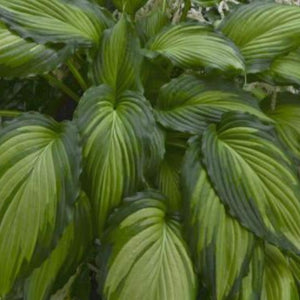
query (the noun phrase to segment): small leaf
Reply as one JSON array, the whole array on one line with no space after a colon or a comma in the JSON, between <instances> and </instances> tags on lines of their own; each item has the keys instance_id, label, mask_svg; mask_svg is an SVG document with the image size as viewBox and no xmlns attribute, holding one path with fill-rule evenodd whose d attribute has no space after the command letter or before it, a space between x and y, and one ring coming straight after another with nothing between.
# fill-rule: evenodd
<instances>
[{"instance_id":1,"label":"small leaf","mask_svg":"<svg viewBox=\"0 0 300 300\"><path fill-rule=\"evenodd\" d=\"M191 75L183 75L178 78L172 80L169 84L165 85L161 88L155 112L158 121L165 127L173 130L195 134L201 133L210 123L219 121L223 113L227 111L241 111L253 114L264 120L269 120L269 118L263 114L258 105L256 99L252 98L247 94L240 91L231 86L223 84L212 84L211 82L201 80Z\"/></svg>"},{"instance_id":2,"label":"small leaf","mask_svg":"<svg viewBox=\"0 0 300 300\"><path fill-rule=\"evenodd\" d=\"M147 48L154 53L160 54L170 59L176 65L186 68L191 68L208 67L221 70L222 71L244 71L244 63L238 49L227 39L220 33L214 31L212 27L206 25L202 25L198 23L186 23L165 28L148 43Z\"/></svg>"},{"instance_id":3,"label":"small leaf","mask_svg":"<svg viewBox=\"0 0 300 300\"><path fill-rule=\"evenodd\" d=\"M300 25L299 21L300 15L300 8L296 6L282 5L268 2L258 1L248 5L241 5L232 13L226 17L220 27L223 33L231 39L239 48L246 61L247 73L256 73L268 69L273 60L280 55L284 54L300 46Z\"/></svg>"},{"instance_id":4,"label":"small leaf","mask_svg":"<svg viewBox=\"0 0 300 300\"><path fill-rule=\"evenodd\" d=\"M93 233L92 235L91 210L89 200L84 193L81 193L76 205L74 218L66 228L56 247L39 268L35 269L26 282L25 291L25 299L32 300L46 300L67 282L71 275L75 273L77 268L83 259L92 243Z\"/></svg>"},{"instance_id":5,"label":"small leaf","mask_svg":"<svg viewBox=\"0 0 300 300\"><path fill-rule=\"evenodd\" d=\"M149 104L143 96L137 92L127 91L115 98L114 90L105 85L89 89L79 103L77 114L78 122L84 143L83 153L85 166L85 173L84 178L86 190L93 204L93 211L96 222L96 230L100 237L106 218L113 208L119 205L124 195L130 194L140 185L143 180L143 171L146 165L145 157L146 153L145 147L148 147L154 127L154 121Z\"/></svg>"},{"instance_id":6,"label":"small leaf","mask_svg":"<svg viewBox=\"0 0 300 300\"><path fill-rule=\"evenodd\" d=\"M0 296L5 295L20 275L25 275L42 261L64 229L65 225L69 222L73 206L79 192L80 156L79 137L75 126L69 122L60 124L39 114L26 114L5 125L0 131L0 254L0 271L6 276L0 276Z\"/></svg>"},{"instance_id":7,"label":"small leaf","mask_svg":"<svg viewBox=\"0 0 300 300\"><path fill-rule=\"evenodd\" d=\"M119 11L127 12L128 14L132 15L140 8L146 4L147 0L112 0L113 3Z\"/></svg>"},{"instance_id":8,"label":"small leaf","mask_svg":"<svg viewBox=\"0 0 300 300\"><path fill-rule=\"evenodd\" d=\"M257 119L249 115L238 113L226 113L218 125L210 125L203 135L202 147L205 164L209 175L220 198L230 209L230 213L238 219L243 225L260 237L285 249L300 254L300 222L300 184L292 161L277 139L271 126L264 125Z\"/></svg>"},{"instance_id":9,"label":"small leaf","mask_svg":"<svg viewBox=\"0 0 300 300\"><path fill-rule=\"evenodd\" d=\"M240 286L242 277L246 275L254 244L254 235L241 226L237 220L228 215L220 199L214 190L210 182L206 171L202 166L200 153L201 145L196 138L190 144L185 157L183 167L182 177L184 189L185 221L187 227L189 240L197 270L199 271L201 280L205 286L209 288L212 298L217 300L230 299Z\"/></svg>"},{"instance_id":10,"label":"small leaf","mask_svg":"<svg viewBox=\"0 0 300 300\"><path fill-rule=\"evenodd\" d=\"M108 230L103 241L103 248L99 256L101 274L99 280L104 299L117 300L141 300L165 299L172 300L183 299L196 300L196 279L193 271L193 267L184 241L182 237L180 223L171 217L167 216L166 207L160 194L156 193L146 192L133 197L112 216Z\"/></svg>"}]
</instances>

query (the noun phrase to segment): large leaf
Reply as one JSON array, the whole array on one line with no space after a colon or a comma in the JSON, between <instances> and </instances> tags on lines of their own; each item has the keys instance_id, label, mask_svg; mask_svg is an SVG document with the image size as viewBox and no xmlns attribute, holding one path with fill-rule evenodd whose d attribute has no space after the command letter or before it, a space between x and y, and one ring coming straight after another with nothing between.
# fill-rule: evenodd
<instances>
[{"instance_id":1,"label":"large leaf","mask_svg":"<svg viewBox=\"0 0 300 300\"><path fill-rule=\"evenodd\" d=\"M248 5L242 5L225 19L221 25L221 29L240 49L246 61L247 71L251 73L259 72L267 69L270 65L273 59L294 49L300 45L300 25L299 21L300 15L300 8L296 6L281 5L274 3L265 3L262 1L258 1Z\"/></svg>"},{"instance_id":2,"label":"large leaf","mask_svg":"<svg viewBox=\"0 0 300 300\"><path fill-rule=\"evenodd\" d=\"M75 0L71 1L55 0L0 0L0 16L2 20L10 26L10 28L17 32L23 37L29 37L40 43L44 43L48 42L89 46L94 43L99 43L99 39L108 21L106 14L98 9L93 9L94 7L87 4L81 7L74 5Z\"/></svg>"},{"instance_id":3,"label":"large leaf","mask_svg":"<svg viewBox=\"0 0 300 300\"><path fill-rule=\"evenodd\" d=\"M201 145L197 138L191 142L185 157L182 176L184 189L185 220L188 231L188 236L195 261L196 267L205 286L209 287L213 299L232 299L232 295L238 290L242 277L246 275L254 243L254 235L241 226L237 220L228 215L223 204L215 192L210 182L206 171L202 166L200 153Z\"/></svg>"},{"instance_id":4,"label":"large leaf","mask_svg":"<svg viewBox=\"0 0 300 300\"><path fill-rule=\"evenodd\" d=\"M239 113L226 113L218 125L212 125L204 132L202 148L204 156L204 161L211 179L222 201L229 206L231 214L238 218L242 224L259 236L283 248L300 253L300 185L293 162L277 140L271 126L264 125L257 119L251 116Z\"/></svg>"},{"instance_id":5,"label":"large leaf","mask_svg":"<svg viewBox=\"0 0 300 300\"><path fill-rule=\"evenodd\" d=\"M8 292L15 280L21 273L26 272L41 262L45 255L52 248L54 243L62 232L71 215L74 202L79 192L80 154L79 137L75 126L71 122L59 124L52 120L37 114L26 114L5 126L0 132L0 257L0 297Z\"/></svg>"},{"instance_id":6,"label":"large leaf","mask_svg":"<svg viewBox=\"0 0 300 300\"><path fill-rule=\"evenodd\" d=\"M57 50L48 46L36 44L36 43L24 40L14 33L7 29L7 27L2 23L0 23L0 77L22 77L49 72L54 69L61 63L65 61L70 53L70 49L66 47Z\"/></svg>"},{"instance_id":7,"label":"large leaf","mask_svg":"<svg viewBox=\"0 0 300 300\"><path fill-rule=\"evenodd\" d=\"M132 90L142 90L140 79L140 66L142 62L142 56L139 47L139 41L136 35L135 30L128 16L124 14L116 25L112 28L105 31L103 37L100 49L98 50L95 58L92 62L92 76L95 84L105 83L113 88L118 92L121 92L127 89Z\"/></svg>"},{"instance_id":8,"label":"large leaf","mask_svg":"<svg viewBox=\"0 0 300 300\"><path fill-rule=\"evenodd\" d=\"M85 94L78 107L77 116L80 130L84 140L84 148L83 152L85 163L85 175L86 189L93 203L93 209L96 220L98 234L101 234L107 215L114 207L118 206L123 196L133 192L143 179L143 170L145 166L145 147L150 139L152 133L154 129L154 122L149 104L140 93L128 91L116 98L113 90L105 85L98 87L92 88Z\"/></svg>"},{"instance_id":9,"label":"large leaf","mask_svg":"<svg viewBox=\"0 0 300 300\"><path fill-rule=\"evenodd\" d=\"M76 271L76 269L86 254L86 252L91 245L93 235L92 233L91 212L89 200L83 192L80 196L76 204L74 219L72 221L66 228L56 247L49 256L38 269L35 270L26 281L25 294L25 299L32 300L44 300L49 299L50 296L65 284L68 280Z\"/></svg>"},{"instance_id":10,"label":"large leaf","mask_svg":"<svg viewBox=\"0 0 300 300\"><path fill-rule=\"evenodd\" d=\"M205 67L215 68L224 71L240 71L244 70L244 62L237 48L220 33L215 32L213 28L206 25L202 25L198 23L187 23L165 28L148 43L148 47L152 52L163 55L168 58L176 64L182 67L194 68Z\"/></svg>"},{"instance_id":11,"label":"large leaf","mask_svg":"<svg viewBox=\"0 0 300 300\"><path fill-rule=\"evenodd\" d=\"M268 120L268 117L263 114L258 105L256 99L252 98L247 94L237 90L233 86L229 86L224 84L217 85L210 82L201 80L191 75L184 75L180 77L172 80L169 84L165 85L161 88L155 111L157 119L164 127L182 132L194 133L198 133L204 130L209 123L219 121L223 113L227 111L241 111L253 114L264 120Z\"/></svg>"},{"instance_id":12,"label":"large leaf","mask_svg":"<svg viewBox=\"0 0 300 300\"><path fill-rule=\"evenodd\" d=\"M235 299L244 300L260 299L263 300L280 300L284 299L289 300L298 300L299 298L297 286L287 262L280 250L273 246L266 244L263 252L261 248L257 248L252 259L251 266L248 274L243 281L243 285L239 296Z\"/></svg>"},{"instance_id":13,"label":"large leaf","mask_svg":"<svg viewBox=\"0 0 300 300\"><path fill-rule=\"evenodd\" d=\"M192 300L196 299L196 279L193 271L193 267L181 234L181 229L178 221L167 215L167 209L160 194L146 192L129 199L127 204L119 209L110 220L109 229L105 236L103 248L99 258L101 271L99 280L102 288L104 299L117 300L142 300L166 299L170 300L185 299Z\"/></svg>"},{"instance_id":14,"label":"large leaf","mask_svg":"<svg viewBox=\"0 0 300 300\"><path fill-rule=\"evenodd\" d=\"M268 109L266 112L270 118L271 118L276 122L275 127L278 134L281 139L288 147L297 158L300 159L300 100L297 95L295 100L293 95L286 93L283 94L278 96L276 105L275 109Z\"/></svg>"}]
</instances>

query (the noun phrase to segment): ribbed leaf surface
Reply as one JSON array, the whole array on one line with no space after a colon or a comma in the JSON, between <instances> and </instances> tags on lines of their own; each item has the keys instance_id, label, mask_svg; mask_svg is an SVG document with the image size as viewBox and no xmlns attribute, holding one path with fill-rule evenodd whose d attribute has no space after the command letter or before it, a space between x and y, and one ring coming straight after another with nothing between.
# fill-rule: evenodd
<instances>
[{"instance_id":1,"label":"ribbed leaf surface","mask_svg":"<svg viewBox=\"0 0 300 300\"><path fill-rule=\"evenodd\" d=\"M220 199L215 192L210 182L206 170L202 167L200 150L201 146L199 141L194 139L187 151L184 161L182 177L184 189L185 221L188 231L188 236L197 270L199 270L201 280L205 286L209 288L212 298L217 300L226 299L232 299L232 295L238 290L242 278L246 274L254 243L254 235L241 226L237 220L228 215Z\"/></svg>"},{"instance_id":2,"label":"ribbed leaf surface","mask_svg":"<svg viewBox=\"0 0 300 300\"><path fill-rule=\"evenodd\" d=\"M237 48L221 34L214 31L212 27L195 23L185 24L181 24L166 28L153 38L148 44L148 48L153 52L161 54L169 59L179 66L192 68L207 67L219 69L223 71L240 71L244 70L244 62Z\"/></svg>"},{"instance_id":3,"label":"ribbed leaf surface","mask_svg":"<svg viewBox=\"0 0 300 300\"><path fill-rule=\"evenodd\" d=\"M84 179L86 183L86 188L93 204L93 210L96 219L98 234L100 235L108 213L119 204L123 196L132 192L143 179L143 171L145 164L145 147L148 143L151 135L154 129L154 122L149 105L140 93L126 91L116 99L113 90L105 85L96 88L92 88L88 91L80 102L77 114L79 126L84 140L84 148L83 152L85 163L85 174Z\"/></svg>"},{"instance_id":4,"label":"ribbed leaf surface","mask_svg":"<svg viewBox=\"0 0 300 300\"><path fill-rule=\"evenodd\" d=\"M24 40L14 33L7 29L7 27L2 23L0 23L0 76L8 78L13 77L22 77L45 73L55 69L60 63L64 62L70 53L69 48L65 47L59 50L56 50L47 46L38 44Z\"/></svg>"},{"instance_id":5,"label":"ribbed leaf surface","mask_svg":"<svg viewBox=\"0 0 300 300\"><path fill-rule=\"evenodd\" d=\"M74 219L66 228L56 247L49 256L38 269L35 269L31 276L27 279L25 289L25 299L32 300L46 300L66 283L69 279L76 271L76 269L81 262L92 243L92 234L91 211L89 201L85 194L82 192L76 204Z\"/></svg>"},{"instance_id":6,"label":"ribbed leaf surface","mask_svg":"<svg viewBox=\"0 0 300 300\"><path fill-rule=\"evenodd\" d=\"M219 121L223 113L229 111L240 111L249 113L255 115L264 120L268 120L268 117L263 114L254 98L249 97L248 95L237 90L232 86L228 86L224 84L217 85L210 82L201 80L191 75L184 75L178 78L173 79L170 83L165 85L161 88L155 111L157 119L164 127L182 132L186 132L194 134L200 133L206 128L209 123Z\"/></svg>"},{"instance_id":7,"label":"ribbed leaf surface","mask_svg":"<svg viewBox=\"0 0 300 300\"><path fill-rule=\"evenodd\" d=\"M291 159L278 142L271 127L264 125L256 118L238 113L229 113L223 116L221 123L217 126L212 124L204 133L202 146L204 157L204 161L211 179L222 201L229 206L231 214L238 218L242 224L259 236L283 248L300 253L300 206L300 185Z\"/></svg>"},{"instance_id":8,"label":"ribbed leaf surface","mask_svg":"<svg viewBox=\"0 0 300 300\"><path fill-rule=\"evenodd\" d=\"M180 222L166 215L166 207L162 200L162 196L155 193L143 193L129 199L129 203L119 209L111 218L109 230L105 236L103 249L99 258L102 272L100 278L104 299L115 300L158 300L165 299L172 300L187 299L192 300L196 299L196 280L191 261L181 234Z\"/></svg>"},{"instance_id":9,"label":"ribbed leaf surface","mask_svg":"<svg viewBox=\"0 0 300 300\"><path fill-rule=\"evenodd\" d=\"M286 53L300 45L300 25L299 21L300 15L300 7L285 5L281 5L270 2L257 1L252 4L239 6L239 8L225 18L221 28L222 32L226 35L238 46L246 61L247 71L253 73L265 70L269 67L274 58L278 56Z\"/></svg>"},{"instance_id":10,"label":"ribbed leaf surface","mask_svg":"<svg viewBox=\"0 0 300 300\"><path fill-rule=\"evenodd\" d=\"M0 0L0 17L9 27L17 32L23 37L29 37L38 42L43 43L47 42L79 45L88 46L94 43L97 44L107 21L107 17L99 10L95 12L87 4L80 7L71 3L74 1L66 2L62 0Z\"/></svg>"},{"instance_id":11,"label":"ribbed leaf surface","mask_svg":"<svg viewBox=\"0 0 300 300\"><path fill-rule=\"evenodd\" d=\"M59 124L52 120L37 114L26 114L5 126L0 132L0 257L0 296L6 295L17 277L40 263L44 256L52 247L54 242L62 232L70 218L71 210L79 192L80 157L79 138L74 125L70 122Z\"/></svg>"},{"instance_id":12,"label":"ribbed leaf surface","mask_svg":"<svg viewBox=\"0 0 300 300\"><path fill-rule=\"evenodd\" d=\"M139 41L129 18L125 15L123 15L117 24L112 28L105 31L103 37L102 43L100 48L97 52L96 58L92 62L92 76L95 84L104 83L109 85L117 91L121 92L127 89L132 90L142 90L140 79L140 67L142 60L142 56L139 47Z\"/></svg>"}]
</instances>

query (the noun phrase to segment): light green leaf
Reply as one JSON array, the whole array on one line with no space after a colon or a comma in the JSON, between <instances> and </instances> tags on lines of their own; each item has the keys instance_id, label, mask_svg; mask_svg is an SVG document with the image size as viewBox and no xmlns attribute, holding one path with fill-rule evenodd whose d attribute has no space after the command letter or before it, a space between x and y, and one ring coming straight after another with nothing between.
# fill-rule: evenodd
<instances>
[{"instance_id":1,"label":"light green leaf","mask_svg":"<svg viewBox=\"0 0 300 300\"><path fill-rule=\"evenodd\" d=\"M105 236L103 248L100 254L99 259L101 272L99 280L104 298L112 300L159 300L163 299L174 300L181 299L196 300L196 280L190 258L184 241L182 237L180 223L173 218L167 215L167 209L160 194L147 192L128 199L128 203L119 209L111 218L109 228Z\"/></svg>"},{"instance_id":2,"label":"light green leaf","mask_svg":"<svg viewBox=\"0 0 300 300\"><path fill-rule=\"evenodd\" d=\"M0 131L0 254L0 271L6 276L0 276L0 296L5 295L20 275L29 272L42 261L57 239L70 219L74 202L79 192L80 157L79 137L75 126L69 122L60 124L39 114L26 114L5 125Z\"/></svg>"},{"instance_id":3,"label":"light green leaf","mask_svg":"<svg viewBox=\"0 0 300 300\"><path fill-rule=\"evenodd\" d=\"M244 63L238 49L227 39L220 33L215 32L213 28L207 25L202 25L198 23L183 23L181 24L165 28L148 43L147 47L152 53L150 55L160 54L170 59L176 65L186 68L191 68L208 67L225 71L244 71Z\"/></svg>"},{"instance_id":4,"label":"light green leaf","mask_svg":"<svg viewBox=\"0 0 300 300\"><path fill-rule=\"evenodd\" d=\"M128 14L132 15L140 8L146 4L147 0L112 0L113 3L119 11L127 12Z\"/></svg>"},{"instance_id":5,"label":"light green leaf","mask_svg":"<svg viewBox=\"0 0 300 300\"><path fill-rule=\"evenodd\" d=\"M277 104L275 109L268 109L266 112L267 115L275 121L275 127L278 134L280 138L288 147L297 158L300 159L300 99L290 99L294 96L287 93L284 93L277 98Z\"/></svg>"},{"instance_id":6,"label":"light green leaf","mask_svg":"<svg viewBox=\"0 0 300 300\"><path fill-rule=\"evenodd\" d=\"M127 195L133 192L143 180L143 172L145 165L145 148L148 144L152 133L154 129L154 121L149 104L138 92L126 91L116 99L113 90L105 85L89 89L79 103L77 114L79 127L84 141L84 147L83 151L85 166L85 174L84 178L87 192L93 204L93 210L95 217L98 235L101 235L106 218L113 208L119 205L124 195Z\"/></svg>"},{"instance_id":7,"label":"light green leaf","mask_svg":"<svg viewBox=\"0 0 300 300\"><path fill-rule=\"evenodd\" d=\"M288 253L290 254L286 257L290 269L293 274L294 277L299 287L300 283L300 256L293 254Z\"/></svg>"},{"instance_id":8,"label":"light green leaf","mask_svg":"<svg viewBox=\"0 0 300 300\"><path fill-rule=\"evenodd\" d=\"M263 120L270 120L260 109L256 100L247 94L236 89L231 85L221 83L217 84L201 80L191 75L184 75L172 80L169 84L165 85L161 88L155 111L156 119L165 127L174 130L196 134L201 133L210 123L219 121L223 113L227 111L242 111L255 115Z\"/></svg>"},{"instance_id":9,"label":"light green leaf","mask_svg":"<svg viewBox=\"0 0 300 300\"><path fill-rule=\"evenodd\" d=\"M142 61L142 56L140 52L140 48L139 41L136 35L135 30L128 16L124 14L116 25L112 28L105 31L102 40L101 46L92 62L92 76L93 80L96 85L103 83L109 85L119 93L125 90L142 90L140 79L140 69Z\"/></svg>"},{"instance_id":10,"label":"light green leaf","mask_svg":"<svg viewBox=\"0 0 300 300\"><path fill-rule=\"evenodd\" d=\"M74 1L52 0L0 0L0 14L1 18L10 28L18 33L24 38L30 37L35 41L43 44L48 42L86 46L99 43L102 32L109 21L105 13L91 5L87 4L81 7L73 4Z\"/></svg>"},{"instance_id":11,"label":"light green leaf","mask_svg":"<svg viewBox=\"0 0 300 300\"><path fill-rule=\"evenodd\" d=\"M232 299L232 295L238 290L242 277L246 275L254 244L254 235L241 226L237 220L228 215L220 199L214 190L210 182L206 170L202 167L200 150L202 145L197 139L193 139L188 149L184 160L182 176L183 185L184 189L185 221L187 227L188 237L196 267L200 274L200 278L204 285L210 289L212 299L220 300L225 299Z\"/></svg>"},{"instance_id":12,"label":"light green leaf","mask_svg":"<svg viewBox=\"0 0 300 300\"><path fill-rule=\"evenodd\" d=\"M202 146L205 164L209 175L221 200L230 207L230 213L234 216L247 228L260 237L285 249L300 253L300 198L300 184L292 161L286 152L281 146L276 137L272 127L263 124L257 119L249 115L238 113L226 113L218 125L210 125L203 135Z\"/></svg>"},{"instance_id":13,"label":"light green leaf","mask_svg":"<svg viewBox=\"0 0 300 300\"><path fill-rule=\"evenodd\" d=\"M93 234L92 234L91 211L89 200L83 192L82 192L76 204L74 219L68 225L64 231L62 236L58 242L55 248L50 255L39 268L35 269L34 271L26 281L25 290L25 299L32 300L46 300L66 283L71 276L76 273L77 268L83 259L92 243Z\"/></svg>"},{"instance_id":14,"label":"light green leaf","mask_svg":"<svg viewBox=\"0 0 300 300\"><path fill-rule=\"evenodd\" d=\"M246 5L240 5L235 11L225 18L220 28L225 35L226 35L238 46L246 61L247 72L254 73L268 69L274 58L280 55L285 54L300 45L300 25L299 21L300 15L300 7L295 6L281 5L269 2L257 1L252 4Z\"/></svg>"},{"instance_id":15,"label":"light green leaf","mask_svg":"<svg viewBox=\"0 0 300 300\"><path fill-rule=\"evenodd\" d=\"M24 77L33 75L46 73L56 68L60 64L66 60L71 53L70 48L66 47L59 49L55 49L48 46L36 44L36 43L25 40L9 30L7 28L3 23L0 23L0 76L5 78L18 77Z\"/></svg>"}]
</instances>

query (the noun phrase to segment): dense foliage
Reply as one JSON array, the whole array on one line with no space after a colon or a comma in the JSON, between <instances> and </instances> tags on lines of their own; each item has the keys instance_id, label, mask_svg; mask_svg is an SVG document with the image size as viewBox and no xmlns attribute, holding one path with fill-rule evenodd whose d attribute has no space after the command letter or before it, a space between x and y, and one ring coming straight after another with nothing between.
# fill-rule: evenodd
<instances>
[{"instance_id":1,"label":"dense foliage","mask_svg":"<svg viewBox=\"0 0 300 300\"><path fill-rule=\"evenodd\" d=\"M272 1L210 1L82 0L0 0L0 296L1 300L93 299L114 300L192 300L200 299L231 300L299 300L300 268L300 88L300 7Z\"/></svg>"}]
</instances>

